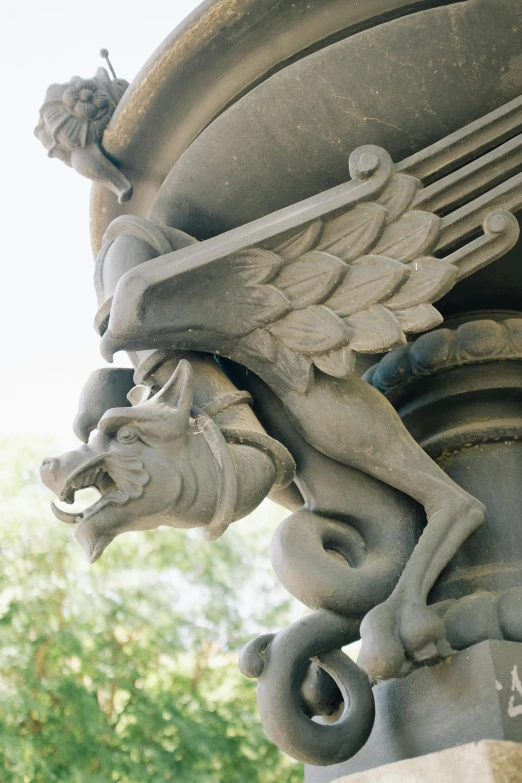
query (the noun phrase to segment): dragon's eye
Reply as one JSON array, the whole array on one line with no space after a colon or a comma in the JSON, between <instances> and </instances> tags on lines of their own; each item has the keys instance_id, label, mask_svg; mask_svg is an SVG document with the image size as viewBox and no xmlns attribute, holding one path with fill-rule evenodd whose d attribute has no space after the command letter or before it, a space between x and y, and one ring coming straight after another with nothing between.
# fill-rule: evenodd
<instances>
[{"instance_id":1,"label":"dragon's eye","mask_svg":"<svg viewBox=\"0 0 522 783\"><path fill-rule=\"evenodd\" d=\"M136 431L131 427L127 426L123 426L118 429L116 436L116 440L123 444L129 444L134 443L138 439L138 435Z\"/></svg>"}]
</instances>

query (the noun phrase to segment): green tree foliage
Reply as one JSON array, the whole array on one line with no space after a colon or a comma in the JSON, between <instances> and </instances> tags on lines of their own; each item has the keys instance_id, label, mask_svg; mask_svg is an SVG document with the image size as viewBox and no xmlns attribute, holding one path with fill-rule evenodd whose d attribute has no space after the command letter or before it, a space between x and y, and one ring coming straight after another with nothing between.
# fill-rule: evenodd
<instances>
[{"instance_id":1,"label":"green tree foliage","mask_svg":"<svg viewBox=\"0 0 522 783\"><path fill-rule=\"evenodd\" d=\"M87 564L68 527L54 520L48 508L49 494L40 484L35 470L43 454L54 453L51 445L29 438L3 441L0 456L0 538L3 567L0 577L0 780L5 783L138 783L168 781L187 783L294 783L302 780L302 768L281 755L263 733L255 706L255 684L238 674L235 652L253 635L289 623L293 608L270 570L266 550L276 519L269 505L255 516L233 526L221 540L209 545L198 533L166 529L125 535L116 540L94 567Z\"/></svg>"}]
</instances>

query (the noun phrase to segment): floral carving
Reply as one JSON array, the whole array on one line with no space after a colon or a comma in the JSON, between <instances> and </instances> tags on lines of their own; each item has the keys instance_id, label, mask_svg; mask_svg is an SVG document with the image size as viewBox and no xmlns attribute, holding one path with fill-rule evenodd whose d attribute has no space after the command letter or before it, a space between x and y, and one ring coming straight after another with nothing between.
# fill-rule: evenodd
<instances>
[{"instance_id":1,"label":"floral carving","mask_svg":"<svg viewBox=\"0 0 522 783\"><path fill-rule=\"evenodd\" d=\"M286 752L314 764L330 764L348 758L361 748L371 731L374 715L370 684L361 667L375 680L405 675L415 666L436 662L449 651L444 624L427 606L426 598L438 575L463 542L484 523L484 506L453 482L407 434L391 406L359 379L333 384L325 377L346 378L353 372L355 352L381 352L402 344L399 364L431 371L435 363L503 355L518 341L519 325L510 320L501 324L460 327L456 340L448 329L422 336L410 350L405 335L433 328L443 319L432 305L458 281L500 257L517 242L519 227L511 212L522 208L522 180L505 165L505 180L499 184L499 161L484 150L484 140L473 125L394 168L388 153L375 147L362 147L349 158L352 182L199 244L171 228L134 216L120 217L110 225L98 264L102 314L103 352L108 359L115 350L193 350L230 358L266 382L260 393L259 410L273 391L282 406L274 405L277 427L284 434L284 414L306 445L305 460L329 457L333 480L320 499L321 469L308 480L300 458L295 462L303 505L283 524L272 548L274 567L291 591L316 611L276 636L266 635L250 644L242 655L243 673L259 679L259 706L266 728ZM41 475L67 501L77 489L95 484L113 506L101 538L91 520L101 507L71 517L60 512L60 518L75 523L78 537L94 561L114 535L151 519L175 526L203 526L210 541L222 533L230 521L252 507L274 484L275 459L263 483L253 484L258 472L250 454L242 475L228 451L235 445L252 445L271 455L278 451L256 432L252 437L241 428L213 426L212 418L192 405L192 381L188 363L183 359L168 382L150 399L143 388L131 392L131 406L106 411L98 421L98 433L80 449L90 457L80 472L76 454L44 462ZM354 471L409 495L426 510L427 528L419 537L415 517L398 508L397 520L368 519L350 515ZM308 719L314 714L330 714L302 694L311 658L335 681L346 707L342 716L327 726ZM104 97L77 83L59 97L69 114L84 123L104 122ZM203 496L204 513L192 501L184 518L174 514L178 495L189 483L168 467L176 460L181 470L189 467L209 495ZM139 447L163 482L145 484L145 471L136 461L117 464L106 456L107 439L117 455L141 439L132 424L148 434ZM466 177L443 161L441 178L426 187L411 173L428 166L428 176L438 171L444 145L461 157ZM497 604L502 633L520 636L518 628L509 627L512 599L520 601L519 593ZM361 618L362 647L357 669L339 649L358 634ZM119 280L111 303L104 288L104 266ZM125 233L137 240L133 268L127 267ZM283 475L290 481L295 467L289 455ZM160 506L137 506L142 495ZM474 165L483 193L468 172ZM468 164L470 146L479 159ZM89 460L95 450L101 462ZM94 140L85 148L100 149ZM488 121L497 123L498 111Z\"/></svg>"},{"instance_id":2,"label":"floral carving","mask_svg":"<svg viewBox=\"0 0 522 783\"><path fill-rule=\"evenodd\" d=\"M94 79L83 79L76 77L64 91L62 97L63 104L70 110L71 114L81 120L91 135L90 140L99 140L105 128L112 113L110 97L97 83Z\"/></svg>"},{"instance_id":3,"label":"floral carving","mask_svg":"<svg viewBox=\"0 0 522 783\"><path fill-rule=\"evenodd\" d=\"M83 175L106 186L118 196L120 202L128 200L132 194L132 185L122 173L104 155L100 147L103 134L128 84L125 80L111 79L105 68L99 68L94 78L88 79L75 76L67 84L54 84L49 87L43 104L40 110L40 121L35 130L35 134L47 150L50 157L57 157Z\"/></svg>"}]
</instances>

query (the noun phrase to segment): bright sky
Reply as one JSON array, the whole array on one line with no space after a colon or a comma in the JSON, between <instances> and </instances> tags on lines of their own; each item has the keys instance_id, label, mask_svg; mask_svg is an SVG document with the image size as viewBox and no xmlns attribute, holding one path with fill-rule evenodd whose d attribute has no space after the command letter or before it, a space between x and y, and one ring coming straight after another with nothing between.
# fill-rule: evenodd
<instances>
[{"instance_id":1,"label":"bright sky","mask_svg":"<svg viewBox=\"0 0 522 783\"><path fill-rule=\"evenodd\" d=\"M102 63L98 50L107 48L117 75L130 81L164 38L200 3L196 0L91 0L82 3L69 0L3 0L0 33L0 61L2 76L2 92L0 117L2 269L0 332L3 342L0 369L0 433L33 432L53 434L67 449L78 444L71 430L80 388L91 370L104 364L98 352L98 338L92 325L96 307L92 282L93 264L89 234L89 210L90 182L56 159L48 159L44 148L32 133L38 121L38 111L50 83L68 81L72 75L91 77Z\"/></svg>"}]
</instances>

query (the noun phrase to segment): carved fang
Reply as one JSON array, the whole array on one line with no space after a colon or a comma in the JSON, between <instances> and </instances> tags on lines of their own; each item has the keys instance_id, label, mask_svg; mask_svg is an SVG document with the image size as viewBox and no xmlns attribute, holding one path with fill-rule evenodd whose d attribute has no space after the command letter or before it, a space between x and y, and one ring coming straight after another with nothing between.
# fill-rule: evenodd
<instances>
[{"instance_id":1,"label":"carved fang","mask_svg":"<svg viewBox=\"0 0 522 783\"><path fill-rule=\"evenodd\" d=\"M51 502L51 509L56 518L68 524L77 524L79 518L81 518L81 514L76 514L64 511L56 506L54 502Z\"/></svg>"}]
</instances>

